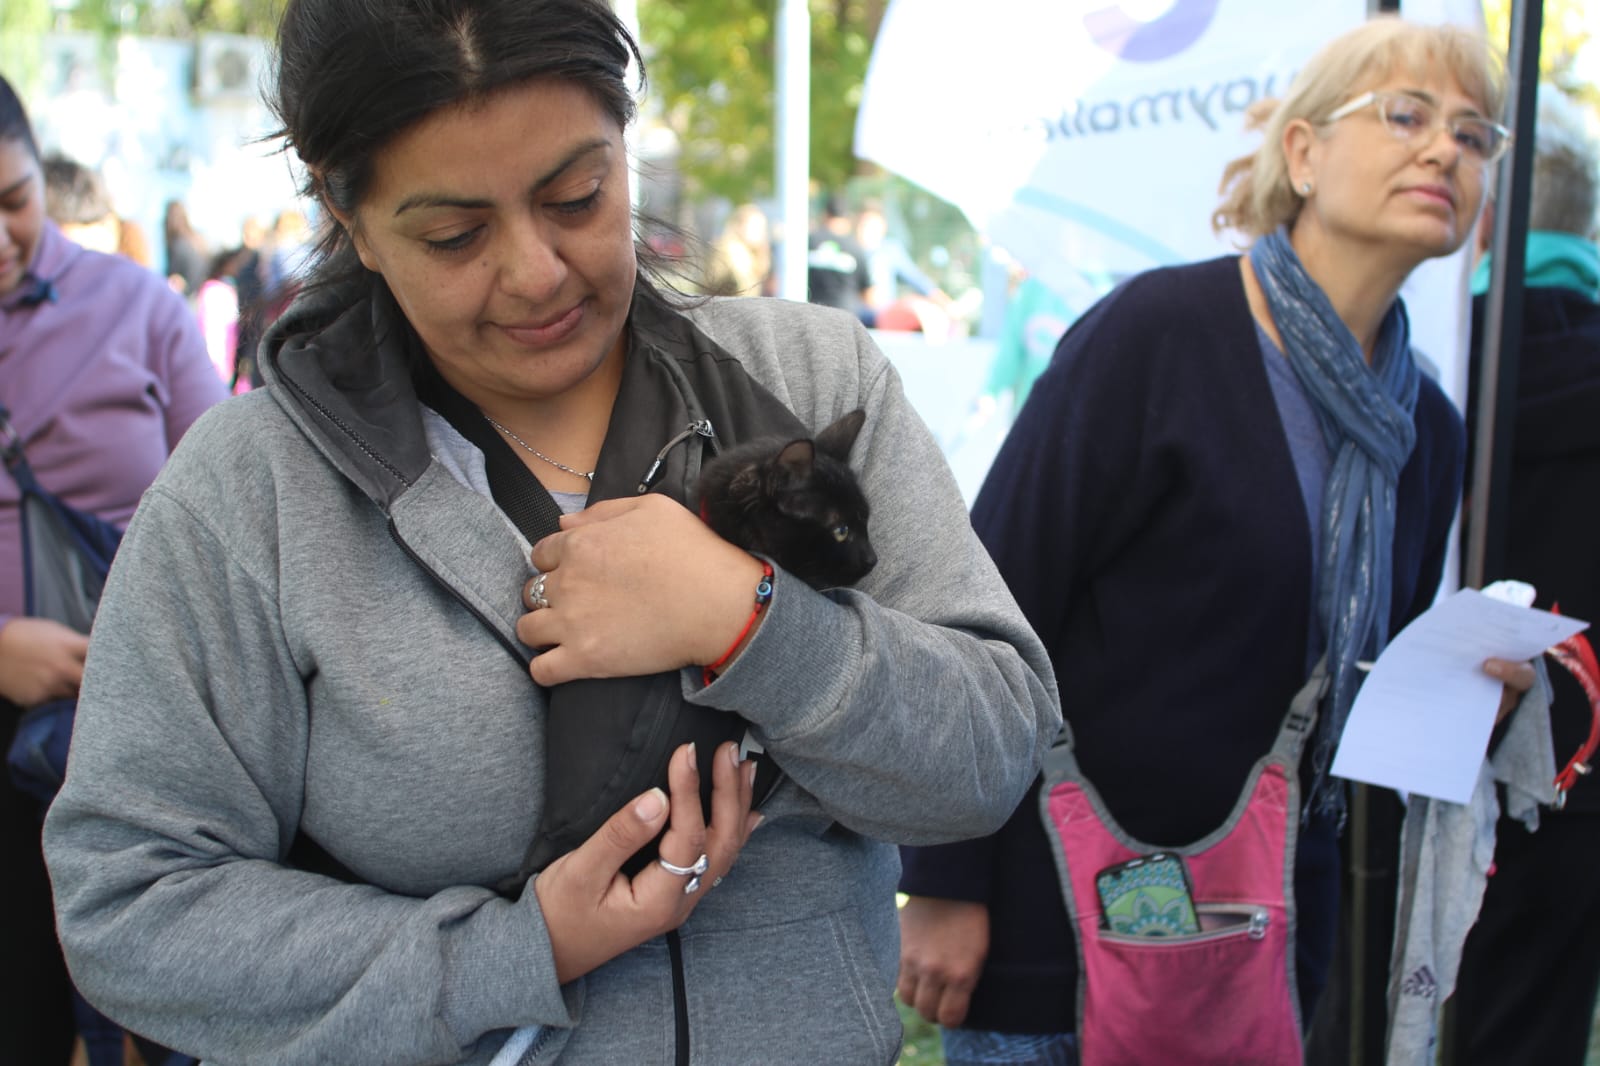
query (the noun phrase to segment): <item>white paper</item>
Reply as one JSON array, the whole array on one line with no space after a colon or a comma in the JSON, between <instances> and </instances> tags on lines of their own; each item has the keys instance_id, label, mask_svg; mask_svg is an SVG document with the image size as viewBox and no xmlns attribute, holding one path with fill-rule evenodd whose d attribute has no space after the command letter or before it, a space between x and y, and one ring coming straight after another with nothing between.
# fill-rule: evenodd
<instances>
[{"instance_id":1,"label":"white paper","mask_svg":"<svg viewBox=\"0 0 1600 1066\"><path fill-rule=\"evenodd\" d=\"M1493 599L1474 589L1464 589L1440 601L1397 635L1379 657L1355 699L1330 772L1338 776L1463 804L1470 799L1495 721L1503 685L1482 670L1486 658L1526 661L1588 626L1587 622Z\"/></svg>"}]
</instances>

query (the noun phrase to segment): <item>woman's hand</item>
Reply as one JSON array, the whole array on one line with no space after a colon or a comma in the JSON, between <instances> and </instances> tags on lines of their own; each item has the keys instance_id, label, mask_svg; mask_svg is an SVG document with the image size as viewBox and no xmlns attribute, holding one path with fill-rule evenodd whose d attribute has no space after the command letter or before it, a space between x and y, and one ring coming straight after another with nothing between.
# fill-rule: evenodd
<instances>
[{"instance_id":1,"label":"woman's hand","mask_svg":"<svg viewBox=\"0 0 1600 1066\"><path fill-rule=\"evenodd\" d=\"M751 613L763 563L717 536L694 514L664 495L651 495L604 501L561 519L561 531L543 538L533 548L530 561L544 575L543 590L548 607L532 610L518 621L517 634L525 644L545 651L535 657L530 672L537 683L548 686L579 678L644 675L715 662L734 642Z\"/></svg>"},{"instance_id":2,"label":"woman's hand","mask_svg":"<svg viewBox=\"0 0 1600 1066\"><path fill-rule=\"evenodd\" d=\"M730 742L719 748L714 764L711 826L704 824L696 759L692 744L680 747L669 764L670 804L658 788L645 793L602 825L583 845L552 863L532 881L551 941L558 980L563 984L585 974L647 940L678 927L730 869L761 816L750 811L755 762L738 762L738 744ZM703 854L708 864L693 892L687 891L691 876L675 874L653 861L630 879L621 873L622 864L656 835L670 816L670 824L658 847L662 859L682 867L693 866Z\"/></svg>"},{"instance_id":3,"label":"woman's hand","mask_svg":"<svg viewBox=\"0 0 1600 1066\"><path fill-rule=\"evenodd\" d=\"M1497 724L1505 719L1518 705L1523 697L1534 685L1537 675L1532 663L1492 658L1485 661L1484 669L1490 676L1503 682L1502 696L1496 719Z\"/></svg>"},{"instance_id":4,"label":"woman's hand","mask_svg":"<svg viewBox=\"0 0 1600 1066\"><path fill-rule=\"evenodd\" d=\"M902 1002L916 1010L927 1021L944 1026L959 1026L967 1015L971 997L989 949L990 933L988 908L983 903L911 896L900 910L901 958L897 992Z\"/></svg>"},{"instance_id":5,"label":"woman's hand","mask_svg":"<svg viewBox=\"0 0 1600 1066\"><path fill-rule=\"evenodd\" d=\"M14 617L0 629L0 695L21 707L31 707L50 700L69 699L77 695L82 682L83 668L88 646L88 637L53 620L27 617Z\"/></svg>"}]
</instances>

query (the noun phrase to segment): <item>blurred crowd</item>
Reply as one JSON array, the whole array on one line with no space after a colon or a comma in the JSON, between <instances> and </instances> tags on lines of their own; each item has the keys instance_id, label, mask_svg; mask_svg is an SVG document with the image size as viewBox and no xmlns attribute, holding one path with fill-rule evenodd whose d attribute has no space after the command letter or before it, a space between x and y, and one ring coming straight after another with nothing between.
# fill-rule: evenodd
<instances>
[{"instance_id":1,"label":"blurred crowd","mask_svg":"<svg viewBox=\"0 0 1600 1066\"><path fill-rule=\"evenodd\" d=\"M976 331L983 293L971 285L952 298L911 250L910 229L881 198L865 197L853 210L838 192L817 195L807 243L805 292L809 302L852 312L871 330L924 333L932 340L966 336ZM759 203L747 202L731 207L719 233L704 248L696 287L705 294L723 296L771 296L779 294L778 264L781 258L779 226Z\"/></svg>"},{"instance_id":2,"label":"blurred crowd","mask_svg":"<svg viewBox=\"0 0 1600 1066\"><path fill-rule=\"evenodd\" d=\"M121 255L164 277L169 287L185 299L195 316L214 366L233 392L243 392L262 383L251 353L264 328L293 300L312 237L311 222L299 207L282 208L274 214L249 214L236 232L207 236L195 229L184 201L175 199L164 204L163 232L154 238L127 212L114 203L103 177L96 169L57 153L42 160L46 213L69 239L90 250Z\"/></svg>"}]
</instances>

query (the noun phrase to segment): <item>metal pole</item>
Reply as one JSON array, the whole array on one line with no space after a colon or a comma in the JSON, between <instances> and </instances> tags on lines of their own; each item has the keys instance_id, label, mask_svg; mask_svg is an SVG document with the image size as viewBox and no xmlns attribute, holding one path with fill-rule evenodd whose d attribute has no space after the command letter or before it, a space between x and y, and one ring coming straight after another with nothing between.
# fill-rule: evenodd
<instances>
[{"instance_id":1,"label":"metal pole","mask_svg":"<svg viewBox=\"0 0 1600 1066\"><path fill-rule=\"evenodd\" d=\"M1495 201L1490 286L1487 297L1478 378L1474 458L1469 499L1463 585L1476 588L1504 576L1505 549L1513 427L1523 315L1523 293L1543 6L1542 1L1513 0L1511 12L1507 110L1516 133L1511 152L1502 161Z\"/></svg>"},{"instance_id":2,"label":"metal pole","mask_svg":"<svg viewBox=\"0 0 1600 1066\"><path fill-rule=\"evenodd\" d=\"M1350 873L1352 887L1349 955L1348 1050L1350 1066L1360 1066L1366 1059L1365 975L1368 964L1369 897L1370 865L1368 858L1371 809L1369 788L1365 784L1353 783L1351 787L1349 818L1349 853L1352 866Z\"/></svg>"},{"instance_id":3,"label":"metal pole","mask_svg":"<svg viewBox=\"0 0 1600 1066\"><path fill-rule=\"evenodd\" d=\"M777 187L779 196L782 239L779 267L779 296L801 302L807 299L807 258L810 221L809 201L810 71L810 20L807 0L781 0L777 29Z\"/></svg>"},{"instance_id":4,"label":"metal pole","mask_svg":"<svg viewBox=\"0 0 1600 1066\"><path fill-rule=\"evenodd\" d=\"M1486 300L1477 382L1474 457L1467 508L1463 586L1477 588L1505 576L1511 464L1520 346L1523 328L1525 263L1536 125L1543 0L1511 0L1507 109L1516 138L1500 169L1495 196L1489 288ZM1454 1066L1457 1056L1455 1003L1447 1002L1440 1018L1439 1066Z\"/></svg>"}]
</instances>

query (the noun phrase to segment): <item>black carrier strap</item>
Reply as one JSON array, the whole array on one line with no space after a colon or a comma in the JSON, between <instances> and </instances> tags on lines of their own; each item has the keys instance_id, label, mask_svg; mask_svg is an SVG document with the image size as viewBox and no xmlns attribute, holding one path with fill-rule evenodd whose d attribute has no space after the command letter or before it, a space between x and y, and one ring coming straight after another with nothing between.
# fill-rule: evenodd
<instances>
[{"instance_id":1,"label":"black carrier strap","mask_svg":"<svg viewBox=\"0 0 1600 1066\"><path fill-rule=\"evenodd\" d=\"M452 387L429 365L424 365L416 374L416 387L421 400L440 414L463 436L483 452L487 478L495 501L531 544L558 530L561 511L549 492L475 406Z\"/></svg>"}]
</instances>

